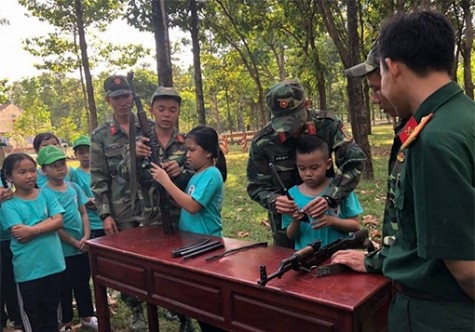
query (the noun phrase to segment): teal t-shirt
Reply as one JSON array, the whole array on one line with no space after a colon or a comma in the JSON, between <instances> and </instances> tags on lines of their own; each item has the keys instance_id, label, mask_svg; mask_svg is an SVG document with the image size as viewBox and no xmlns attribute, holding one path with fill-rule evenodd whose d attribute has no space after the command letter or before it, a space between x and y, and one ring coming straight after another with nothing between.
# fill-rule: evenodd
<instances>
[{"instance_id":1,"label":"teal t-shirt","mask_svg":"<svg viewBox=\"0 0 475 332\"><path fill-rule=\"evenodd\" d=\"M20 243L12 236L10 247L13 254L13 263L15 279L16 282L22 282L34 280L50 275L64 271L65 267L65 262L58 233L56 231L43 234L26 243ZM2 219L0 220L2 227L8 229L15 225L22 224L29 226L33 226L42 221L57 214L64 213L64 210L55 197L49 192L40 189L37 198L30 200L26 200L16 197L3 202L2 205Z\"/></svg>"},{"instance_id":2,"label":"teal t-shirt","mask_svg":"<svg viewBox=\"0 0 475 332\"><path fill-rule=\"evenodd\" d=\"M0 241L6 241L11 239L11 234L9 230L4 228L1 221L2 219L3 221L4 217L2 214L2 210L0 205Z\"/></svg>"},{"instance_id":3,"label":"teal t-shirt","mask_svg":"<svg viewBox=\"0 0 475 332\"><path fill-rule=\"evenodd\" d=\"M78 207L85 205L89 201L81 189L77 184L70 182L66 182L68 188L64 191L59 191L51 189L47 184L42 189L51 193L65 209L65 212L63 216L64 224L63 229L71 236L77 240L79 240L84 236L82 218ZM82 254L80 250L65 242L61 241L64 256L67 257Z\"/></svg>"},{"instance_id":4,"label":"teal t-shirt","mask_svg":"<svg viewBox=\"0 0 475 332\"><path fill-rule=\"evenodd\" d=\"M201 172L194 174L190 180L186 188L186 193L189 195L202 206L201 210L192 215L182 208L181 212L179 226L180 230L209 235L218 236L222 236L221 212L224 194L223 187L223 181L221 173L217 168L213 166Z\"/></svg>"},{"instance_id":5,"label":"teal t-shirt","mask_svg":"<svg viewBox=\"0 0 475 332\"><path fill-rule=\"evenodd\" d=\"M351 233L340 231L330 226L315 230L309 223L301 222L299 228L299 236L295 241L295 249L299 250L318 239L322 240L322 246L325 246L341 238L346 238L350 236ZM340 205L337 210L327 211L327 214L331 214L336 215L340 218L344 219L356 216L363 212L362 208L354 192L351 192ZM302 208L315 198L314 196L306 196L299 191L298 186L294 186L289 191L290 194L299 208ZM288 215L283 215L282 220L282 228L284 229L288 227L293 219ZM319 196L324 195L328 188L326 188Z\"/></svg>"},{"instance_id":6,"label":"teal t-shirt","mask_svg":"<svg viewBox=\"0 0 475 332\"><path fill-rule=\"evenodd\" d=\"M91 189L90 182L90 174L79 168L74 169L70 168L71 180L79 186L83 191L87 198L94 198L94 195ZM103 224L96 210L92 210L87 208L87 213L89 218L90 228L92 230L103 230Z\"/></svg>"}]
</instances>

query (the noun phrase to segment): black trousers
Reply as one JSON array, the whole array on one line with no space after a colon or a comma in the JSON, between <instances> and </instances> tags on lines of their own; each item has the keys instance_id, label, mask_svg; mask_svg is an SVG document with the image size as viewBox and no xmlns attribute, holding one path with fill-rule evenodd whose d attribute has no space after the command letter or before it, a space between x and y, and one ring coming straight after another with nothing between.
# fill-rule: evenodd
<instances>
[{"instance_id":1,"label":"black trousers","mask_svg":"<svg viewBox=\"0 0 475 332\"><path fill-rule=\"evenodd\" d=\"M23 320L24 329L28 331L29 326L33 332L58 332L57 311L60 300L60 296L61 272L48 276L30 281L22 282L18 283L21 296L20 302L24 311L28 318Z\"/></svg>"},{"instance_id":2,"label":"black trousers","mask_svg":"<svg viewBox=\"0 0 475 332\"><path fill-rule=\"evenodd\" d=\"M91 292L89 283L90 277L90 269L88 255L84 254L66 257L65 256L66 266L66 270L62 273L61 288L61 298L62 322L65 323L71 322L74 316L73 307L73 292L76 300L79 317L88 317L93 315L93 308Z\"/></svg>"},{"instance_id":3,"label":"black trousers","mask_svg":"<svg viewBox=\"0 0 475 332\"><path fill-rule=\"evenodd\" d=\"M0 303L1 307L0 311L2 328L6 326L8 320L13 321L15 326L19 325L21 322L20 310L19 309L16 284L14 280L13 266L12 262L13 256L10 247L10 240L3 241L0 241L0 287L1 285L0 294Z\"/></svg>"}]
</instances>

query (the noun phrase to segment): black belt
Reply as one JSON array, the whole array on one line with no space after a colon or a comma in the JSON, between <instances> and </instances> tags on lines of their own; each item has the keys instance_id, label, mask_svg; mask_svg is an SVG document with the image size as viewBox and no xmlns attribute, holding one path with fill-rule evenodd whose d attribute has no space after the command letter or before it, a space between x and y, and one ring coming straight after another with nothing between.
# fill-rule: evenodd
<instances>
[{"instance_id":1,"label":"black belt","mask_svg":"<svg viewBox=\"0 0 475 332\"><path fill-rule=\"evenodd\" d=\"M464 297L443 297L417 290L418 289L411 288L404 286L399 283L393 281L393 288L395 292L406 296L411 298L430 301L445 301L460 302L464 302L473 303L473 299L469 298L468 296Z\"/></svg>"}]
</instances>

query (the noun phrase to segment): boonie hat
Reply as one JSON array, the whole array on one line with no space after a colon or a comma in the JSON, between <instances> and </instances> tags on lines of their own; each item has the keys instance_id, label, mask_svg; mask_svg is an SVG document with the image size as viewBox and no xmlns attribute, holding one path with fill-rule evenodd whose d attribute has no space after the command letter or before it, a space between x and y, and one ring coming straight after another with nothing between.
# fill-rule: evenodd
<instances>
[{"instance_id":1,"label":"boonie hat","mask_svg":"<svg viewBox=\"0 0 475 332\"><path fill-rule=\"evenodd\" d=\"M66 157L63 151L58 147L53 145L49 145L41 149L38 154L37 159L38 164L42 166L51 164L58 160L65 159Z\"/></svg>"},{"instance_id":2,"label":"boonie hat","mask_svg":"<svg viewBox=\"0 0 475 332\"><path fill-rule=\"evenodd\" d=\"M359 64L349 68L345 70L345 75L352 77L359 77L364 76L372 72L380 67L379 56L378 43L377 39L373 44L365 62Z\"/></svg>"},{"instance_id":3,"label":"boonie hat","mask_svg":"<svg viewBox=\"0 0 475 332\"><path fill-rule=\"evenodd\" d=\"M80 137L76 139L73 143L73 149L75 149L79 146L83 145L84 146L90 146L90 139L89 137L85 135L81 135Z\"/></svg>"},{"instance_id":4,"label":"boonie hat","mask_svg":"<svg viewBox=\"0 0 475 332\"><path fill-rule=\"evenodd\" d=\"M181 97L177 91L174 87L169 87L159 86L155 91L153 94L151 98L150 105L152 105L155 100L159 98L164 97L175 99L178 103L181 103Z\"/></svg>"},{"instance_id":5,"label":"boonie hat","mask_svg":"<svg viewBox=\"0 0 475 332\"><path fill-rule=\"evenodd\" d=\"M296 80L288 80L277 83L270 88L266 96L266 101L272 115L271 118L271 125L276 132L289 132L302 126L305 122L307 118L307 111L305 107L305 95L303 86Z\"/></svg>"},{"instance_id":6,"label":"boonie hat","mask_svg":"<svg viewBox=\"0 0 475 332\"><path fill-rule=\"evenodd\" d=\"M105 92L108 97L117 97L122 95L131 94L132 94L132 90L128 81L126 77L121 75L113 75L109 77L104 81L104 88Z\"/></svg>"}]
</instances>

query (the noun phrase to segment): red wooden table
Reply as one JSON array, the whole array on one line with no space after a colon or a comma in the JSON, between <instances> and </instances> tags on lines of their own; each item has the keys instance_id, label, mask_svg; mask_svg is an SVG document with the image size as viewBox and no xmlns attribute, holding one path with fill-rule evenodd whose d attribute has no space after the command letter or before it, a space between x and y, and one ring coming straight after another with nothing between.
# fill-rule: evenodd
<instances>
[{"instance_id":1,"label":"red wooden table","mask_svg":"<svg viewBox=\"0 0 475 332\"><path fill-rule=\"evenodd\" d=\"M166 236L159 227L142 227L88 241L90 247L89 252L95 290L96 306L98 312L99 330L103 332L111 331L106 288L112 288L146 301L150 331L158 331L157 305L170 309L230 331L293 331L297 329L309 331L383 331L386 325L388 308L391 297L390 281L382 276L349 272L317 279L310 273L290 271L280 279L273 279L264 287L258 286L259 266L265 263L269 274L276 270L281 260L289 256L293 251L289 249L276 247L259 247L236 253L208 263L204 258L250 243L236 239L209 237L213 240L218 239L224 243L225 247L208 254L188 260L171 257L171 249L193 244L204 235L183 232Z\"/></svg>"}]
</instances>

